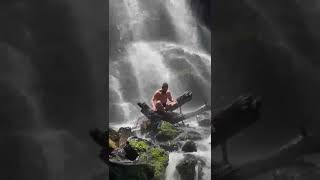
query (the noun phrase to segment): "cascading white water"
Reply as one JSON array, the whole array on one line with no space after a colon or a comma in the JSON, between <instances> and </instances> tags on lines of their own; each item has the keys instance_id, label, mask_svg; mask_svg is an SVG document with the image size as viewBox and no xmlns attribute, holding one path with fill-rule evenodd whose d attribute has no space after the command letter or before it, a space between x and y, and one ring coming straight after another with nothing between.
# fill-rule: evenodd
<instances>
[{"instance_id":1,"label":"cascading white water","mask_svg":"<svg viewBox=\"0 0 320 180\"><path fill-rule=\"evenodd\" d=\"M134 70L134 75L137 79L139 90L139 96L142 101L147 102L149 101L150 97L154 91L154 89L157 89L162 82L169 82L172 75L172 73L164 64L162 55L157 51L152 48L148 43L142 42L138 42L131 45L128 49L128 60L130 64Z\"/></svg>"},{"instance_id":2,"label":"cascading white water","mask_svg":"<svg viewBox=\"0 0 320 180\"><path fill-rule=\"evenodd\" d=\"M123 9L113 10L118 15L113 15L116 19L117 23L116 25L120 35L119 40L120 47L116 56L109 65L109 94L111 98L109 102L109 107L118 107L123 113L122 118L114 111L110 111L111 117L109 117L112 127L132 126L137 117L142 116L136 104L138 102L145 102L150 105L150 100L155 90L159 88L163 82L168 82L169 86L174 96L180 95L187 90L192 90L194 95L193 100L185 106L190 106L194 107L205 101L210 101L211 94L211 56L203 50L199 35L201 27L193 16L187 0L123 0L121 1L111 0L112 7L120 7ZM211 167L211 157L210 132L201 130L197 125L191 123L190 126L202 132L204 139L196 142L198 146L198 152L190 153L205 161L206 166L202 167L203 179L207 180L211 179L210 169ZM166 180L175 180L179 179L179 175L175 167L184 157L184 153L180 152L173 152L169 154L169 163L166 173ZM158 28L162 21L166 21L167 26ZM199 177L196 175L195 180ZM167 32L161 34L162 31ZM201 165L199 163L196 168Z\"/></svg>"},{"instance_id":3,"label":"cascading white water","mask_svg":"<svg viewBox=\"0 0 320 180\"><path fill-rule=\"evenodd\" d=\"M167 169L166 174L165 173L166 180L180 180L180 177L177 171L176 170L176 166L181 162L183 158L183 154L181 153L174 152L169 154L169 161Z\"/></svg>"},{"instance_id":4,"label":"cascading white water","mask_svg":"<svg viewBox=\"0 0 320 180\"><path fill-rule=\"evenodd\" d=\"M172 19L174 23L176 32L177 32L179 43L196 48L200 48L197 23L195 19L192 15L191 10L188 5L188 2L185 0L166 0L162 2L164 2Z\"/></svg>"}]
</instances>

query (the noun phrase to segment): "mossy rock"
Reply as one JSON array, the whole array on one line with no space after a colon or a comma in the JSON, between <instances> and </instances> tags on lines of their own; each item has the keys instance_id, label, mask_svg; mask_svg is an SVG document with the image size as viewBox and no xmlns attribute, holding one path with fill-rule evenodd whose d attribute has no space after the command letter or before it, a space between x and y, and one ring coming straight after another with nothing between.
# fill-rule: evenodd
<instances>
[{"instance_id":1,"label":"mossy rock","mask_svg":"<svg viewBox=\"0 0 320 180\"><path fill-rule=\"evenodd\" d=\"M154 145L152 143L142 139L136 138L132 138L128 140L130 146L137 151L139 155L138 159L138 163L147 164L148 164L153 168L154 172L154 179L160 179L164 176L166 168L168 164L169 159L169 155L168 154L164 149Z\"/></svg>"},{"instance_id":2,"label":"mossy rock","mask_svg":"<svg viewBox=\"0 0 320 180\"><path fill-rule=\"evenodd\" d=\"M200 133L196 131L190 130L185 130L184 132L179 135L179 136L175 139L179 141L194 140L192 141L201 140L202 138L202 137Z\"/></svg>"},{"instance_id":3,"label":"mossy rock","mask_svg":"<svg viewBox=\"0 0 320 180\"><path fill-rule=\"evenodd\" d=\"M182 131L178 129L172 124L166 121L161 121L158 128L158 132L155 137L159 141L165 141L172 140L178 136Z\"/></svg>"}]
</instances>

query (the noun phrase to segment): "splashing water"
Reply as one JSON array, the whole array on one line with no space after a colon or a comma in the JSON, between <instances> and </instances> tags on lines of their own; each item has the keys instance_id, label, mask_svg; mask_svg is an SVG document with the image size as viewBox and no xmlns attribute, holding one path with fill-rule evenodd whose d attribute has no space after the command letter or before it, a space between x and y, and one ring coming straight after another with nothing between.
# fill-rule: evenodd
<instances>
[{"instance_id":1,"label":"splashing water","mask_svg":"<svg viewBox=\"0 0 320 180\"><path fill-rule=\"evenodd\" d=\"M176 170L176 166L182 161L184 157L182 153L181 153L174 152L169 154L169 161L168 166L166 172L166 180L180 180L180 177L177 171Z\"/></svg>"}]
</instances>

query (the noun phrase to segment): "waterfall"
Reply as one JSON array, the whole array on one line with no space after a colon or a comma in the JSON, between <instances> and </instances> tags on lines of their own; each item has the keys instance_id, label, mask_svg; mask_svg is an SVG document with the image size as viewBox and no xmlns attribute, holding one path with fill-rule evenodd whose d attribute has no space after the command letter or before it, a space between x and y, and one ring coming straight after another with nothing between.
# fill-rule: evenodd
<instances>
[{"instance_id":1,"label":"waterfall","mask_svg":"<svg viewBox=\"0 0 320 180\"><path fill-rule=\"evenodd\" d=\"M193 91L193 100L183 107L185 113L187 107L192 108L201 105L205 101L210 103L211 95L211 55L205 50L206 44L202 44L201 37L211 39L210 34L207 28L197 22L191 11L188 0L111 0L112 24L118 32L118 38L117 42L111 42L110 46L117 45L116 55L110 58L109 69L109 97L110 127L117 128L123 126L132 126L134 121L141 115L140 110L135 103L140 102L145 102L150 105L150 101L153 94L156 90L160 88L163 82L168 82L169 88L175 97L188 90ZM200 179L198 174L203 174L202 179L211 179L210 169L211 167L211 149L210 144L211 138L210 133L191 123L192 127L203 133L204 139L196 142L198 145L198 152L190 153L201 159L207 164L203 167L201 163L197 163L195 179ZM180 151L169 153L169 162L165 176L166 180L180 180L179 174L176 170L176 165L184 159L184 153ZM202 168L202 172L198 171Z\"/></svg>"},{"instance_id":2,"label":"waterfall","mask_svg":"<svg viewBox=\"0 0 320 180\"><path fill-rule=\"evenodd\" d=\"M179 42L183 44L197 49L201 47L199 40L198 31L198 27L197 23L195 19L192 15L191 10L186 0L165 0L164 3L167 8L171 18L174 23L172 23L176 26L174 27L177 33Z\"/></svg>"},{"instance_id":3,"label":"waterfall","mask_svg":"<svg viewBox=\"0 0 320 180\"><path fill-rule=\"evenodd\" d=\"M149 99L150 99L155 88L159 88L159 85L163 82L169 82L172 75L172 73L164 64L162 55L151 47L148 43L143 42L139 42L131 45L128 49L128 60L134 70L134 75L137 79L139 91L139 95L140 99L144 101L149 103Z\"/></svg>"},{"instance_id":4,"label":"waterfall","mask_svg":"<svg viewBox=\"0 0 320 180\"><path fill-rule=\"evenodd\" d=\"M183 160L183 154L175 152L169 154L169 161L167 169L165 176L166 176L166 180L180 180L180 177L176 170L176 166L179 165L177 164Z\"/></svg>"}]
</instances>

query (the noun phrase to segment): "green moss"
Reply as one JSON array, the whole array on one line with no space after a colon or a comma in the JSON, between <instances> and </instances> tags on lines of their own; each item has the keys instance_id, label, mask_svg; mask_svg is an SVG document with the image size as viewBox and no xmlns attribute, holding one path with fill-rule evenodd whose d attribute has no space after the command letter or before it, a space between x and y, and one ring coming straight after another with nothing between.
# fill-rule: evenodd
<instances>
[{"instance_id":1,"label":"green moss","mask_svg":"<svg viewBox=\"0 0 320 180\"><path fill-rule=\"evenodd\" d=\"M168 164L169 158L168 154L167 153L164 149L156 147L155 148L151 148L150 152L151 152L152 159L151 163L154 168L155 172L155 176L158 177L164 174L165 171Z\"/></svg>"},{"instance_id":2,"label":"green moss","mask_svg":"<svg viewBox=\"0 0 320 180\"><path fill-rule=\"evenodd\" d=\"M170 123L165 121L162 121L161 124L160 129L158 135L159 135L159 139L168 140L173 139L179 135L180 131Z\"/></svg>"},{"instance_id":3,"label":"green moss","mask_svg":"<svg viewBox=\"0 0 320 180\"><path fill-rule=\"evenodd\" d=\"M149 146L147 143L141 140L133 140L129 141L130 146L136 150L137 151L139 152L137 153L142 152L146 152Z\"/></svg>"},{"instance_id":4,"label":"green moss","mask_svg":"<svg viewBox=\"0 0 320 180\"><path fill-rule=\"evenodd\" d=\"M160 177L164 175L169 159L168 153L163 149L162 148L151 145L144 141L139 139L132 139L134 140L129 140L129 142L130 146L134 148L138 152L139 156L139 162L142 163L148 164L153 168L154 172L154 176L159 178Z\"/></svg>"}]
</instances>

